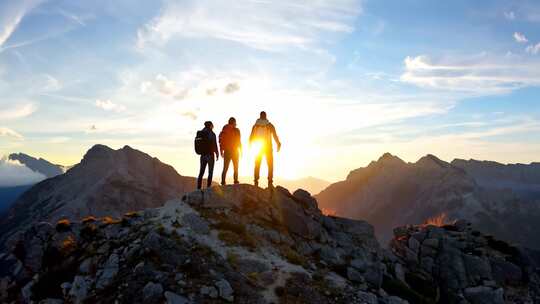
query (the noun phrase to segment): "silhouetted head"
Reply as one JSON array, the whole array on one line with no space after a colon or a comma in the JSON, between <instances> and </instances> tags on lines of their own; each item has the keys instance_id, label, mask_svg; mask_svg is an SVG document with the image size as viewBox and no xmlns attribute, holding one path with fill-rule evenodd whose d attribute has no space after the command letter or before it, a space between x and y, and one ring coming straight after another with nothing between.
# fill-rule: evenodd
<instances>
[{"instance_id":1,"label":"silhouetted head","mask_svg":"<svg viewBox=\"0 0 540 304\"><path fill-rule=\"evenodd\" d=\"M210 121L206 121L204 124L205 128L213 129L213 123Z\"/></svg>"},{"instance_id":2,"label":"silhouetted head","mask_svg":"<svg viewBox=\"0 0 540 304\"><path fill-rule=\"evenodd\" d=\"M266 119L267 117L267 115L265 111L261 111L260 114L260 119Z\"/></svg>"},{"instance_id":3,"label":"silhouetted head","mask_svg":"<svg viewBox=\"0 0 540 304\"><path fill-rule=\"evenodd\" d=\"M234 117L230 117L228 121L229 124L232 125L236 126L236 119Z\"/></svg>"}]
</instances>

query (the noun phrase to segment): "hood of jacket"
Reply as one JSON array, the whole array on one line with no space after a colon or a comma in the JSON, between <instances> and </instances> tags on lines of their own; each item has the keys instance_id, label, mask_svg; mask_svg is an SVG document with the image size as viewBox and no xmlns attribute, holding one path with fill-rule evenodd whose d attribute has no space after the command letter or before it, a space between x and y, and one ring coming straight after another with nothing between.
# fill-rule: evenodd
<instances>
[{"instance_id":1,"label":"hood of jacket","mask_svg":"<svg viewBox=\"0 0 540 304\"><path fill-rule=\"evenodd\" d=\"M268 119L263 119L259 118L258 120L257 118L255 125L264 126L269 125L270 123Z\"/></svg>"}]
</instances>

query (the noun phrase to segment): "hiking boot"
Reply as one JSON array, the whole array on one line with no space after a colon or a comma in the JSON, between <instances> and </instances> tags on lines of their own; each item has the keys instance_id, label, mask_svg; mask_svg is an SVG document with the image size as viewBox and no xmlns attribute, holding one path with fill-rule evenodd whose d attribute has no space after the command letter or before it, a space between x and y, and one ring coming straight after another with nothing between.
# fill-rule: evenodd
<instances>
[{"instance_id":1,"label":"hiking boot","mask_svg":"<svg viewBox=\"0 0 540 304\"><path fill-rule=\"evenodd\" d=\"M221 183L222 186L225 186L226 184L225 180L224 182L223 180Z\"/></svg>"},{"instance_id":2,"label":"hiking boot","mask_svg":"<svg viewBox=\"0 0 540 304\"><path fill-rule=\"evenodd\" d=\"M273 188L274 186L273 187L273 183L274 182L270 181L268 183L268 188Z\"/></svg>"},{"instance_id":3,"label":"hiking boot","mask_svg":"<svg viewBox=\"0 0 540 304\"><path fill-rule=\"evenodd\" d=\"M255 187L259 187L258 182L259 181L254 181L254 185Z\"/></svg>"},{"instance_id":4,"label":"hiking boot","mask_svg":"<svg viewBox=\"0 0 540 304\"><path fill-rule=\"evenodd\" d=\"M234 181L235 186L236 185L239 184L239 183L238 179L237 181Z\"/></svg>"}]
</instances>

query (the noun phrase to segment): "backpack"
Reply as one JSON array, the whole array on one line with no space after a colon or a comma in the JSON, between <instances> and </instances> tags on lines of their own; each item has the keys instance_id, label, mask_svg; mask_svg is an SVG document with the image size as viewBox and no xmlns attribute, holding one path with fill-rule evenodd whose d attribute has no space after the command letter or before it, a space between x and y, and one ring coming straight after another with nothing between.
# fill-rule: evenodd
<instances>
[{"instance_id":1,"label":"backpack","mask_svg":"<svg viewBox=\"0 0 540 304\"><path fill-rule=\"evenodd\" d=\"M205 155L210 153L210 142L208 134L205 132L201 130L202 131L197 131L196 136L194 141L195 151L198 155Z\"/></svg>"}]
</instances>

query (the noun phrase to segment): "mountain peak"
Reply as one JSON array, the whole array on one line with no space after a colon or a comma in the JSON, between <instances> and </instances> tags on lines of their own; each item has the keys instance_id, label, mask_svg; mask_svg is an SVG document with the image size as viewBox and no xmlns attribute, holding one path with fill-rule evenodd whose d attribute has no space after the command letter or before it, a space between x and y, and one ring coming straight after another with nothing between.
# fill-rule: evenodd
<instances>
[{"instance_id":1,"label":"mountain peak","mask_svg":"<svg viewBox=\"0 0 540 304\"><path fill-rule=\"evenodd\" d=\"M395 156L388 152L386 152L378 159L376 163L388 165L402 165L406 164L403 160L396 156Z\"/></svg>"},{"instance_id":2,"label":"mountain peak","mask_svg":"<svg viewBox=\"0 0 540 304\"><path fill-rule=\"evenodd\" d=\"M427 154L427 155L419 159L417 163L416 164L424 167L425 166L435 166L443 168L446 168L450 166L450 164L440 159L434 155L432 154Z\"/></svg>"}]
</instances>

